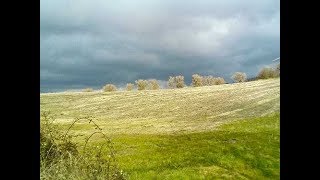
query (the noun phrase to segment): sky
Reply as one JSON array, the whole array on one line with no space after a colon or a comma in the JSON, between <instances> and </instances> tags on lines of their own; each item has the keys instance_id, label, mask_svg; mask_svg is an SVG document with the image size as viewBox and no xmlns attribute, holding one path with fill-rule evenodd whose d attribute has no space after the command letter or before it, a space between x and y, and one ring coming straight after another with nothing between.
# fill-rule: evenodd
<instances>
[{"instance_id":1,"label":"sky","mask_svg":"<svg viewBox=\"0 0 320 180\"><path fill-rule=\"evenodd\" d=\"M210 75L223 77L227 82L231 82L230 78L235 71L245 72L248 77L255 76L262 67L272 64L273 59L280 57L280 0L139 0L40 0L40 92L52 92L88 88L101 89L103 85L111 83L123 88L126 83L133 82L138 79L158 79L163 87L169 76L181 75L185 77L186 84L190 85L192 74Z\"/></svg>"}]
</instances>

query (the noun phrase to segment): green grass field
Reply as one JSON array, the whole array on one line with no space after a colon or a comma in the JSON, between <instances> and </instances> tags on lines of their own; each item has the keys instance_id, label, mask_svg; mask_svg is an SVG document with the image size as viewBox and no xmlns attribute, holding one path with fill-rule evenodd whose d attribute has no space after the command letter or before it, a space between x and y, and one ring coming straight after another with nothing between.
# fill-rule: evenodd
<instances>
[{"instance_id":1,"label":"green grass field","mask_svg":"<svg viewBox=\"0 0 320 180\"><path fill-rule=\"evenodd\" d=\"M228 84L204 87L162 90L133 91L129 92L123 91L105 93L101 92L81 92L49 93L40 95L40 106L41 112L50 111L55 118L55 122L65 129L71 124L76 117L83 117L90 116L113 141L119 166L127 175L127 179L280 179L280 130L279 126L280 94L280 78L261 80L236 84ZM88 122L79 122L71 129L71 133L86 136L96 131ZM89 142L98 146L102 139L98 135ZM83 144L83 136L79 136L76 140L79 144Z\"/></svg>"}]
</instances>

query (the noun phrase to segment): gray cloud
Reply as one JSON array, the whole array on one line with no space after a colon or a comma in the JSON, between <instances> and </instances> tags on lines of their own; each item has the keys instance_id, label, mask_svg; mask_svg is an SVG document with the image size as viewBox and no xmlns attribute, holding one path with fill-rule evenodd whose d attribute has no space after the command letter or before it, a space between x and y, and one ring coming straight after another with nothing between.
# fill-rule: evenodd
<instances>
[{"instance_id":1,"label":"gray cloud","mask_svg":"<svg viewBox=\"0 0 320 180\"><path fill-rule=\"evenodd\" d=\"M247 0L242 1L232 0L225 1L221 0L217 1L210 0L204 1L177 0L173 1L167 0L141 0L137 1L123 0L112 1L108 0L49 0L45 1L40 0L40 75L41 91L54 91L68 89L89 87L100 88L107 83L113 83L119 85L134 81L139 78L155 78L161 80L167 80L168 76L183 74L189 85L192 73L208 74L222 76L228 81L233 72L238 71L246 72L250 76L254 76L262 66L273 63L270 61L280 55L280 14L279 1L273 0L263 0L259 1Z\"/></svg>"}]
</instances>

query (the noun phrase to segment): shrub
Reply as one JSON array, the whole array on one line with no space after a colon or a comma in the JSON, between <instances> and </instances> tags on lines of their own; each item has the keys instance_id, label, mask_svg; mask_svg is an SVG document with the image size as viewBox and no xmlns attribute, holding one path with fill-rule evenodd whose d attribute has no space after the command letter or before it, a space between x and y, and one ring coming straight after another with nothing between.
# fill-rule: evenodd
<instances>
[{"instance_id":1,"label":"shrub","mask_svg":"<svg viewBox=\"0 0 320 180\"><path fill-rule=\"evenodd\" d=\"M78 154L77 145L71 141L72 136L68 136L59 131L57 125L53 123L53 120L49 113L43 113L40 118L40 161L41 161L47 165L50 164L55 163L61 158L65 158L68 154L73 156L77 156Z\"/></svg>"},{"instance_id":2,"label":"shrub","mask_svg":"<svg viewBox=\"0 0 320 180\"><path fill-rule=\"evenodd\" d=\"M82 90L84 92L93 92L93 89L91 88L87 88Z\"/></svg>"},{"instance_id":3,"label":"shrub","mask_svg":"<svg viewBox=\"0 0 320 180\"><path fill-rule=\"evenodd\" d=\"M148 81L146 80L138 79L140 80L136 80L135 82L137 86L138 90L145 90L148 84Z\"/></svg>"},{"instance_id":4,"label":"shrub","mask_svg":"<svg viewBox=\"0 0 320 180\"><path fill-rule=\"evenodd\" d=\"M197 87L198 87L203 85L203 81L202 78L203 80L202 76L199 75L199 74L196 74L192 75L192 86Z\"/></svg>"},{"instance_id":5,"label":"shrub","mask_svg":"<svg viewBox=\"0 0 320 180\"><path fill-rule=\"evenodd\" d=\"M148 89L152 90L156 90L160 88L160 86L157 80L156 79L152 79L148 81Z\"/></svg>"},{"instance_id":6,"label":"shrub","mask_svg":"<svg viewBox=\"0 0 320 180\"><path fill-rule=\"evenodd\" d=\"M257 76L258 79L265 79L277 77L277 74L276 69L274 69L267 67L265 67L261 69Z\"/></svg>"},{"instance_id":7,"label":"shrub","mask_svg":"<svg viewBox=\"0 0 320 180\"><path fill-rule=\"evenodd\" d=\"M127 91L130 91L134 89L134 84L130 83L127 83L126 88Z\"/></svg>"},{"instance_id":8,"label":"shrub","mask_svg":"<svg viewBox=\"0 0 320 180\"><path fill-rule=\"evenodd\" d=\"M236 83L241 82L245 82L247 78L246 74L242 72L236 72L236 74L235 72L231 78L235 81L233 82L238 82Z\"/></svg>"},{"instance_id":9,"label":"shrub","mask_svg":"<svg viewBox=\"0 0 320 180\"><path fill-rule=\"evenodd\" d=\"M103 91L106 92L116 91L117 89L115 85L111 84L107 84L103 87Z\"/></svg>"},{"instance_id":10,"label":"shrub","mask_svg":"<svg viewBox=\"0 0 320 180\"><path fill-rule=\"evenodd\" d=\"M101 128L90 118L78 118L71 124L66 132L62 132L61 128L53 123L53 119L47 112L40 115L40 179L115 179L119 180L121 179L126 179L123 173L118 166L112 144L111 140L103 133ZM96 131L87 137L84 144L83 152L78 152L78 147L73 141L74 135L69 134L69 131L78 120L84 120L94 125L95 129L99 129L101 131ZM88 144L89 139L94 135L99 133L104 135L105 143L101 143L101 148L97 148L97 146ZM102 152L108 156L102 156Z\"/></svg>"},{"instance_id":11,"label":"shrub","mask_svg":"<svg viewBox=\"0 0 320 180\"><path fill-rule=\"evenodd\" d=\"M170 76L168 80L168 84L167 82L169 88L181 88L185 87L184 76L180 75L179 76L175 76L175 77Z\"/></svg>"},{"instance_id":12,"label":"shrub","mask_svg":"<svg viewBox=\"0 0 320 180\"><path fill-rule=\"evenodd\" d=\"M218 78L213 78L213 83L214 85L218 85L225 84L226 83L224 79L220 77L216 77Z\"/></svg>"}]
</instances>

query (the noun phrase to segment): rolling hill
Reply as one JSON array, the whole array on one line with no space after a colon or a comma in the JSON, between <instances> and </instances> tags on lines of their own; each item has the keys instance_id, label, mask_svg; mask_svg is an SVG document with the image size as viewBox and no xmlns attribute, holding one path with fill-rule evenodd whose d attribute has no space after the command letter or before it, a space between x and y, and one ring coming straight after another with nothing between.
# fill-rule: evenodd
<instances>
[{"instance_id":1,"label":"rolling hill","mask_svg":"<svg viewBox=\"0 0 320 180\"><path fill-rule=\"evenodd\" d=\"M50 112L54 118L54 122L64 128L68 128L75 118L91 117L114 142L119 165L130 179L209 179L213 178L232 179L279 179L280 133L279 126L280 116L280 78L261 80L239 83L200 87L190 87L179 89L170 89L135 91L97 92L69 92L40 94L40 112ZM79 122L70 131L75 134L84 136L92 133L96 130L86 122ZM98 135L93 142L99 144ZM81 136L77 139L81 145Z\"/></svg>"}]
</instances>

